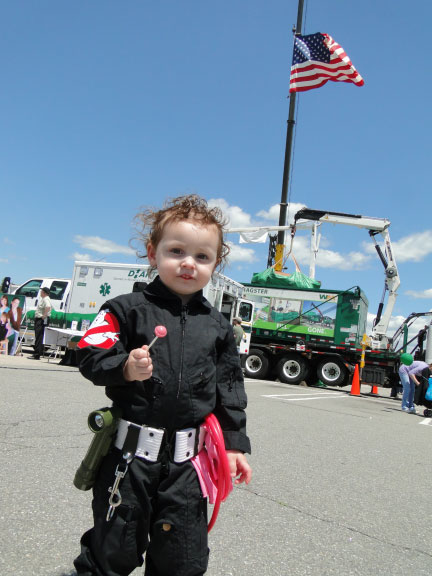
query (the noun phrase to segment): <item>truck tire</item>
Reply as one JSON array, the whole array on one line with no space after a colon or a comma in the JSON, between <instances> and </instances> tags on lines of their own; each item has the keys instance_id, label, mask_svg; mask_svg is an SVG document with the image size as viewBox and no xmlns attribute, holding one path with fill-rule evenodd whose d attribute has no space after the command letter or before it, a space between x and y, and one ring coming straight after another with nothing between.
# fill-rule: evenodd
<instances>
[{"instance_id":1,"label":"truck tire","mask_svg":"<svg viewBox=\"0 0 432 576\"><path fill-rule=\"evenodd\" d=\"M244 368L246 376L252 378L258 379L265 378L268 372L269 366L269 361L266 355L263 351L256 349L251 349L245 361Z\"/></svg>"},{"instance_id":2,"label":"truck tire","mask_svg":"<svg viewBox=\"0 0 432 576\"><path fill-rule=\"evenodd\" d=\"M277 362L276 368L277 376L282 382L292 384L298 384L306 378L308 374L309 368L307 361L301 356L297 354L286 354Z\"/></svg>"},{"instance_id":3,"label":"truck tire","mask_svg":"<svg viewBox=\"0 0 432 576\"><path fill-rule=\"evenodd\" d=\"M320 362L317 368L317 375L318 379L328 386L344 386L347 379L348 373L347 369L339 362L335 360L331 359L327 359Z\"/></svg>"}]
</instances>

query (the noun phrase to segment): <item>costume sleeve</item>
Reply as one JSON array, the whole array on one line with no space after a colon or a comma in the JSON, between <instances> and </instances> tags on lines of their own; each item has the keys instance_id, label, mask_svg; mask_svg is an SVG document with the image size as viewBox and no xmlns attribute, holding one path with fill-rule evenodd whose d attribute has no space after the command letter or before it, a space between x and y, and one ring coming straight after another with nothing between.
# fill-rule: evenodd
<instances>
[{"instance_id":1,"label":"costume sleeve","mask_svg":"<svg viewBox=\"0 0 432 576\"><path fill-rule=\"evenodd\" d=\"M77 345L77 356L80 372L96 385L105 386L114 386L129 385L132 383L124 381L123 368L129 354L125 346L126 336L121 329L119 319L113 311L108 308L101 310L87 331Z\"/></svg>"},{"instance_id":2,"label":"costume sleeve","mask_svg":"<svg viewBox=\"0 0 432 576\"><path fill-rule=\"evenodd\" d=\"M246 433L246 416L245 409L247 405L247 397L245 392L243 375L232 329L227 329L225 337L218 347L217 369L216 373L217 383L217 398L214 413L219 421L223 432L226 448L251 453L250 441Z\"/></svg>"}]
</instances>

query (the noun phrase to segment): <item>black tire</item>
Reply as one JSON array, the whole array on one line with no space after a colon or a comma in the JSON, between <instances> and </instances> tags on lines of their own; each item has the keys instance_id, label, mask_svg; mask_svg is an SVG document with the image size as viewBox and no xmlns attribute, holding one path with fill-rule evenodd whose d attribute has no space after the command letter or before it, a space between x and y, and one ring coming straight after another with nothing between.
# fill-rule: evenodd
<instances>
[{"instance_id":1,"label":"black tire","mask_svg":"<svg viewBox=\"0 0 432 576\"><path fill-rule=\"evenodd\" d=\"M347 383L348 372L345 366L338 361L337 360L328 358L319 363L317 369L317 375L318 379L328 386L343 386Z\"/></svg>"},{"instance_id":2,"label":"black tire","mask_svg":"<svg viewBox=\"0 0 432 576\"><path fill-rule=\"evenodd\" d=\"M251 349L246 359L244 365L245 375L250 378L261 379L266 377L268 373L269 369L269 361L266 355L263 351L256 349Z\"/></svg>"},{"instance_id":3,"label":"black tire","mask_svg":"<svg viewBox=\"0 0 432 576\"><path fill-rule=\"evenodd\" d=\"M306 379L309 371L309 366L306 359L297 354L285 354L278 362L276 366L276 372L278 377L282 382L292 384L297 384Z\"/></svg>"}]
</instances>

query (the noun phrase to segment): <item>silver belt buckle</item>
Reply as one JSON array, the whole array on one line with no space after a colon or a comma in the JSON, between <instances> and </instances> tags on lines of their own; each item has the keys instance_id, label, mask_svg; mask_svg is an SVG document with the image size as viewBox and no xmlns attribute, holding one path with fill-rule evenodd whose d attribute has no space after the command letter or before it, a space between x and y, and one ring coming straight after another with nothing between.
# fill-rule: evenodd
<instances>
[{"instance_id":1,"label":"silver belt buckle","mask_svg":"<svg viewBox=\"0 0 432 576\"><path fill-rule=\"evenodd\" d=\"M164 429L158 429L146 426L139 425L120 418L118 426L117 434L115 442L115 447L122 450L126 437L129 425L139 428L140 430L135 456L153 462L157 462L165 431Z\"/></svg>"},{"instance_id":2,"label":"silver belt buckle","mask_svg":"<svg viewBox=\"0 0 432 576\"><path fill-rule=\"evenodd\" d=\"M165 431L163 429L159 429L143 426L140 433L136 453L137 456L152 462L157 462Z\"/></svg>"},{"instance_id":3,"label":"silver belt buckle","mask_svg":"<svg viewBox=\"0 0 432 576\"><path fill-rule=\"evenodd\" d=\"M175 447L173 459L175 463L182 463L192 458L195 454L195 450L196 428L189 428L183 430L177 431L175 437Z\"/></svg>"}]
</instances>

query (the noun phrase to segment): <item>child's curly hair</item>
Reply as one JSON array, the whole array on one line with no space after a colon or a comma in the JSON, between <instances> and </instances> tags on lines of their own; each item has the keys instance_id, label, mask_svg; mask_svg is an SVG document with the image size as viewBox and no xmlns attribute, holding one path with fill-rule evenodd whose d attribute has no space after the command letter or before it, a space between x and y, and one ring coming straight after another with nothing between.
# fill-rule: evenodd
<instances>
[{"instance_id":1,"label":"child's curly hair","mask_svg":"<svg viewBox=\"0 0 432 576\"><path fill-rule=\"evenodd\" d=\"M145 250L137 253L138 257L143 258L147 257L147 246L150 242L155 249L157 247L162 237L164 228L166 224L183 220L195 220L204 226L213 225L217 227L219 235L219 244L217 253L218 267L223 268L230 250L229 246L224 239L225 228L227 224L227 220L220 209L216 207L210 208L206 200L195 194L191 194L178 197L173 199L169 199L164 203L164 207L159 210L148 208L139 213L135 217L136 226L140 242L144 244Z\"/></svg>"}]
</instances>

